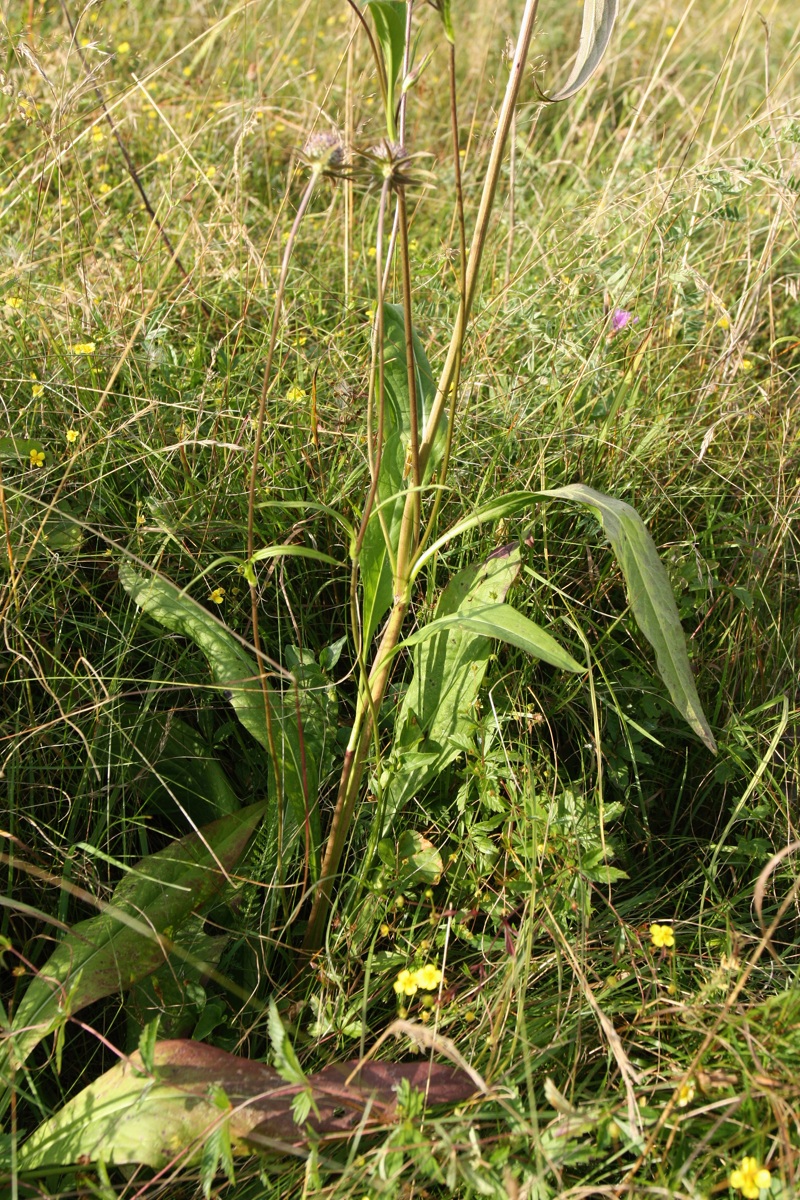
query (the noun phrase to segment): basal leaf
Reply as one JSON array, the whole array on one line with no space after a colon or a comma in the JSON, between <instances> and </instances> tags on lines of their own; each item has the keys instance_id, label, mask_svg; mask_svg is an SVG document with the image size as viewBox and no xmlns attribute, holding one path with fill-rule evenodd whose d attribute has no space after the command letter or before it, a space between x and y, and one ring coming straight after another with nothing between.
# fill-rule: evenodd
<instances>
[{"instance_id":1,"label":"basal leaf","mask_svg":"<svg viewBox=\"0 0 800 1200\"><path fill-rule=\"evenodd\" d=\"M227 873L239 862L254 831L265 813L265 804L256 804L226 817L142 860L125 875L102 914L75 925L31 982L16 1009L10 1033L0 1056L0 1077L8 1077L10 1064L21 1065L36 1045L68 1015L101 998L122 991L158 968L165 960L170 943L165 931L175 931L198 909L205 905L227 883Z\"/></svg>"},{"instance_id":2,"label":"basal leaf","mask_svg":"<svg viewBox=\"0 0 800 1200\"><path fill-rule=\"evenodd\" d=\"M636 511L627 503L604 495L582 484L574 484L542 493L548 496L575 501L591 508L600 521L611 543L623 574L633 615L642 631L655 650L658 669L676 707L709 749L716 754L716 743L698 696L687 652L685 639L669 579L650 535Z\"/></svg>"},{"instance_id":3,"label":"basal leaf","mask_svg":"<svg viewBox=\"0 0 800 1200\"><path fill-rule=\"evenodd\" d=\"M397 1089L402 1080L424 1093L429 1104L458 1104L470 1098L476 1085L465 1071L428 1060L403 1063L349 1061L332 1064L299 1084L287 1084L274 1069L195 1041L164 1041L154 1046L154 1076L146 1071L137 1052L94 1081L33 1133L19 1151L18 1166L23 1171L101 1160L110 1166L137 1162L159 1170L171 1163L201 1163L203 1146L223 1122L229 1132L232 1155L249 1154L263 1148L280 1153L308 1144L308 1133L296 1125L292 1109L298 1095L307 1089L314 1104L307 1121L316 1134L343 1135L358 1129L369 1131L391 1122L397 1115Z\"/></svg>"},{"instance_id":4,"label":"basal leaf","mask_svg":"<svg viewBox=\"0 0 800 1200\"><path fill-rule=\"evenodd\" d=\"M578 55L569 77L563 87L546 98L553 102L562 101L575 95L589 80L600 66L610 40L618 11L618 0L584 0L583 19Z\"/></svg>"},{"instance_id":5,"label":"basal leaf","mask_svg":"<svg viewBox=\"0 0 800 1200\"><path fill-rule=\"evenodd\" d=\"M304 830L308 820L312 836L312 873L316 879L317 855L320 840L317 801L320 779L335 722L335 702L326 679L316 665L299 660L291 681L281 681L280 689L268 687L273 742L276 754L275 770L279 775L283 797L295 832ZM211 614L169 582L157 576L141 576L124 563L120 568L120 581L137 604L167 630L190 638L205 655L215 684L224 690L243 725L271 755L271 747L264 697L255 660ZM274 788L274 776L264 781Z\"/></svg>"}]
</instances>

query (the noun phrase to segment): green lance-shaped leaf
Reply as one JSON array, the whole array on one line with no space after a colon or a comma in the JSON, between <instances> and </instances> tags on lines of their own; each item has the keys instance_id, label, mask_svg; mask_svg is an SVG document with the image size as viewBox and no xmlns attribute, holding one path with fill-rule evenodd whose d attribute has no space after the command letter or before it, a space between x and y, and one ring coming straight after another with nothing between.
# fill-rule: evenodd
<instances>
[{"instance_id":1,"label":"green lance-shaped leaf","mask_svg":"<svg viewBox=\"0 0 800 1200\"><path fill-rule=\"evenodd\" d=\"M332 715L332 698L322 673L307 662L298 662L291 682L282 693L273 688L268 689L276 763L290 823L286 830L288 844L294 835L298 847L308 811L313 847L311 870L316 878L317 854L321 838L317 802L320 773L329 750L329 733L335 722ZM125 563L120 568L120 582L139 606L167 630L190 638L205 655L215 684L225 691L241 723L270 754L271 750L263 693L255 660L209 612L167 581L155 576L141 576ZM274 788L274 778L269 778L269 786Z\"/></svg>"},{"instance_id":2,"label":"green lance-shaped leaf","mask_svg":"<svg viewBox=\"0 0 800 1200\"><path fill-rule=\"evenodd\" d=\"M127 775L136 783L138 792L150 808L184 822L187 816L195 825L200 826L239 809L241 805L222 767L203 738L194 728L171 712L145 711L138 705L123 702L110 716L111 727L107 743L110 766L116 777Z\"/></svg>"},{"instance_id":3,"label":"green lance-shaped leaf","mask_svg":"<svg viewBox=\"0 0 800 1200\"><path fill-rule=\"evenodd\" d=\"M451 10L451 0L438 0L438 4L434 5L437 7L440 14L446 37L451 44L455 44L455 36Z\"/></svg>"},{"instance_id":4,"label":"green lance-shaped leaf","mask_svg":"<svg viewBox=\"0 0 800 1200\"><path fill-rule=\"evenodd\" d=\"M402 71L404 58L407 5L404 0L369 0L368 6L372 15L383 57L387 88L386 107L387 133L390 139L395 140L397 135L395 117L397 84Z\"/></svg>"},{"instance_id":5,"label":"green lance-shaped leaf","mask_svg":"<svg viewBox=\"0 0 800 1200\"><path fill-rule=\"evenodd\" d=\"M102 914L75 925L31 982L18 1005L0 1057L0 1077L8 1078L10 1066L19 1067L38 1043L66 1017L97 1000L127 988L157 969L166 959L170 940L161 941L167 930L174 932L197 910L210 901L227 882L228 874L241 858L267 806L258 803L215 822L135 864L123 878Z\"/></svg>"},{"instance_id":6,"label":"green lance-shaped leaf","mask_svg":"<svg viewBox=\"0 0 800 1200\"><path fill-rule=\"evenodd\" d=\"M613 30L618 11L618 0L584 0L583 20L578 54L570 75L563 87L553 94L546 97L552 103L570 98L583 88L599 67L607 49Z\"/></svg>"},{"instance_id":7,"label":"green lance-shaped leaf","mask_svg":"<svg viewBox=\"0 0 800 1200\"><path fill-rule=\"evenodd\" d=\"M397 550L407 487L411 481L409 461L411 442L411 414L406 360L404 315L401 306L386 304L384 308L384 377L385 387L384 440L381 458L376 506L371 515L363 542L360 558L363 603L362 614L364 645L368 645L380 621L392 603L392 570L386 542L387 537L393 556ZM430 366L419 336L413 331L419 430L424 428L435 396L435 388ZM444 425L426 467L423 482L427 482L441 460L444 448Z\"/></svg>"},{"instance_id":8,"label":"green lance-shaped leaf","mask_svg":"<svg viewBox=\"0 0 800 1200\"><path fill-rule=\"evenodd\" d=\"M716 743L698 696L687 652L685 638L670 583L651 536L636 511L627 503L604 495L585 485L576 484L540 493L546 496L571 500L588 506L599 519L610 541L624 576L629 602L636 621L655 651L658 670L676 707L709 749L716 754Z\"/></svg>"},{"instance_id":9,"label":"green lance-shaped leaf","mask_svg":"<svg viewBox=\"0 0 800 1200\"><path fill-rule=\"evenodd\" d=\"M554 638L538 625L508 604L473 605L467 609L436 619L409 637L403 644L407 646L416 644L447 629L457 628L508 643L560 669L580 673L585 670Z\"/></svg>"},{"instance_id":10,"label":"green lance-shaped leaf","mask_svg":"<svg viewBox=\"0 0 800 1200\"><path fill-rule=\"evenodd\" d=\"M525 649L571 670L583 669L547 634L503 602L520 569L520 548L513 545L495 553L487 561L464 569L450 581L439 600L434 620L408 642L414 645L413 675L395 721L395 734L385 787L384 832L407 800L440 773L472 742L474 727L474 705L488 665L493 637L500 637L500 623L505 622L505 632L512 630ZM491 609L492 619L481 619L481 612Z\"/></svg>"}]
</instances>

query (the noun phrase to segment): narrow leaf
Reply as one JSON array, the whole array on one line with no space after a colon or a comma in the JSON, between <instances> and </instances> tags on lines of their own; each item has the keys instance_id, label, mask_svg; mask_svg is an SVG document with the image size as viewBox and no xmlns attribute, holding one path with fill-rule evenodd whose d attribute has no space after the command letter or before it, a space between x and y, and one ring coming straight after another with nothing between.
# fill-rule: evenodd
<instances>
[{"instance_id":1,"label":"narrow leaf","mask_svg":"<svg viewBox=\"0 0 800 1200\"><path fill-rule=\"evenodd\" d=\"M390 139L394 140L396 136L395 117L395 98L398 79L403 67L405 44L405 33L407 6L404 0L369 0L368 6L372 15L382 52L387 84L387 129Z\"/></svg>"},{"instance_id":2,"label":"narrow leaf","mask_svg":"<svg viewBox=\"0 0 800 1200\"><path fill-rule=\"evenodd\" d=\"M562 88L545 98L552 102L562 101L575 95L585 85L598 69L607 49L618 12L618 0L584 0L583 20L578 54L570 75Z\"/></svg>"},{"instance_id":3,"label":"narrow leaf","mask_svg":"<svg viewBox=\"0 0 800 1200\"><path fill-rule=\"evenodd\" d=\"M624 576L629 602L636 621L655 651L658 669L676 707L709 749L716 754L716 743L698 696L687 652L685 639L669 579L650 535L636 511L627 503L604 495L580 483L545 492L547 496L575 501L592 508L610 541Z\"/></svg>"},{"instance_id":4,"label":"narrow leaf","mask_svg":"<svg viewBox=\"0 0 800 1200\"><path fill-rule=\"evenodd\" d=\"M408 638L403 644L407 646L417 644L442 631L456 627L486 637L501 640L518 648L533 656L561 669L579 673L585 670L550 634L508 604L490 605L479 605L433 620Z\"/></svg>"}]
</instances>

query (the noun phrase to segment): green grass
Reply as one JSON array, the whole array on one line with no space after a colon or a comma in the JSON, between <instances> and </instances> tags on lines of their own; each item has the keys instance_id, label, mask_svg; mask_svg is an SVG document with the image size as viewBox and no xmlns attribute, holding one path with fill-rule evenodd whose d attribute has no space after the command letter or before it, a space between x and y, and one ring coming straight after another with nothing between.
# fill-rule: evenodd
<instances>
[{"instance_id":1,"label":"green grass","mask_svg":"<svg viewBox=\"0 0 800 1200\"><path fill-rule=\"evenodd\" d=\"M352 829L334 918L313 969L295 975L299 914L259 874L260 841L239 875L248 882L211 911L204 933L227 933L218 971L254 999L248 1005L207 975L168 995L112 995L67 1022L60 1062L51 1037L33 1053L4 1126L0 1164L12 1196L201 1196L199 1168L103 1177L94 1166L21 1176L11 1158L27 1133L137 1044L142 1025L161 1007L161 1036L192 1036L257 1059L270 1057L266 1002L274 995L306 1072L361 1053L397 1014L396 972L428 960L445 965L445 987L434 1009L413 996L407 1009L453 1042L491 1090L458 1110L411 1118L351 1149L322 1142L319 1159L238 1158L235 1185L218 1174L213 1193L224 1197L729 1196L728 1174L749 1154L770 1168L773 1196L794 1196L800 1175L797 905L791 901L767 945L761 935L796 886L800 591L796 524L800 497L797 15L790 0L764 7L769 38L749 0L699 0L681 12L648 0L622 12L605 67L574 101L542 111L528 82L517 119L513 245L505 173L466 352L453 458L440 528L502 493L580 481L636 506L666 561L719 756L712 759L674 710L626 606L621 577L592 517L552 506L461 537L419 578L412 613L422 623L454 571L524 537L524 567L513 601L592 666L591 683L498 648L475 714L476 744L408 805L403 821L438 847L447 869L433 888L358 879L374 817L375 771ZM350 120L363 145L382 135L379 98L363 38L347 64L348 8L285 0L243 8L177 0L165 10L133 1L85 10L76 29L92 82L55 4L4 7L0 31L5 87L0 103L0 405L13 448L2 450L2 699L3 1005L10 1014L66 926L95 914L85 894L108 901L121 870L207 820L206 798L180 787L144 736L158 713L183 719L208 746L243 805L265 794L264 756L212 683L202 654L137 610L117 581L122 559L156 568L250 639L249 586L229 558L244 558L250 458L281 253L303 185L293 170L308 130ZM346 188L324 183L315 195L292 262L258 481L255 544L313 546L343 565L289 557L259 566L260 628L265 651L285 666L292 645L318 653L348 634L349 540L337 515L357 523L369 481L364 436L377 200L356 190L345 265ZM415 320L435 370L445 351L458 288L444 49L433 10L419 6L422 47L435 53L409 103L409 144L437 179L410 202ZM456 3L466 214L471 226L505 76L501 53L521 6ZM546 92L573 52L580 15L546 8L532 55ZM153 207L190 278L185 281L143 205L98 104L97 84ZM344 741L355 702L352 639L332 672ZM409 661L402 659L379 725L384 754ZM602 847L624 877L592 880L591 854ZM650 923L673 923L674 952L650 946ZM332 811L338 778L333 759L322 793L323 821ZM688 1072L693 1098L658 1123ZM607 315L619 307L636 318L610 338ZM379 1057L408 1058L408 1044L387 1043ZM557 1112L548 1078L577 1113Z\"/></svg>"}]
</instances>

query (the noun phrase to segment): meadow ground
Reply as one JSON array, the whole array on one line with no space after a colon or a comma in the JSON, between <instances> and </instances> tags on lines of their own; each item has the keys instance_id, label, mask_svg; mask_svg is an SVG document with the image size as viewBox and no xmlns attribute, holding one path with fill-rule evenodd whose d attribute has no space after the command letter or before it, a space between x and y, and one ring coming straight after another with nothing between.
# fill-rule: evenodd
<instances>
[{"instance_id":1,"label":"meadow ground","mask_svg":"<svg viewBox=\"0 0 800 1200\"><path fill-rule=\"evenodd\" d=\"M451 464L438 529L513 491L582 482L632 504L646 521L671 577L700 695L719 747L714 757L676 713L629 609L617 564L590 512L548 503L468 530L432 558L416 582L408 630L427 619L448 578L508 542L524 545L513 604L546 626L590 672L568 674L497 642L457 756L409 797L391 841L374 844L393 719L412 657L401 655L383 706L323 949L298 975L307 863L275 863L261 833L215 902L167 934L185 950L122 995L117 984L74 1013L66 986L46 1038L0 1084L14 1093L0 1136L0 1171L12 1197L312 1197L795 1196L800 1188L800 1045L798 824L800 367L800 26L794 0L647 0L623 4L605 66L573 101L543 107L533 82L552 88L577 45L581 9L544 2L492 223L465 353ZM298 154L310 132L336 125L364 146L383 135L374 67L348 4L293 0L54 3L1 5L0 299L2 719L3 1029L68 927L94 916L135 863L218 816L268 795L270 769L193 641L147 615L120 584L120 568L157 569L248 642L253 634L246 557L250 469L280 262L304 185ZM320 774L321 827L329 820L355 697L348 526L358 524L369 481L365 433L379 207L374 191L327 180L315 191L291 261L256 482L255 547L294 547L257 565L261 646L280 666L318 671L327 706ZM190 1037L264 1062L281 1055L267 1005L273 998L304 1073L367 1051L399 1012L477 1071L488 1088L457 1107L427 1110L408 1092L394 1125L354 1141L324 1137L292 1157L234 1155L235 1181L224 1139L159 1171L77 1163L23 1169L25 1136L148 1036ZM416 5L417 63L432 54L408 98L407 143L426 175L409 193L414 323L436 370L458 307L459 262L448 107L447 46L434 8ZM454 0L464 199L471 230L505 79L504 42L516 32L521 3ZM444 974L432 987L396 991L397 974L429 964ZM382 1044L378 1058L409 1059L409 1038Z\"/></svg>"}]
</instances>

